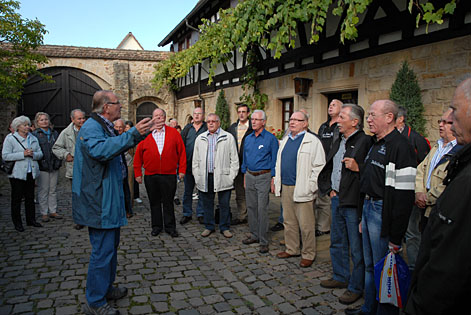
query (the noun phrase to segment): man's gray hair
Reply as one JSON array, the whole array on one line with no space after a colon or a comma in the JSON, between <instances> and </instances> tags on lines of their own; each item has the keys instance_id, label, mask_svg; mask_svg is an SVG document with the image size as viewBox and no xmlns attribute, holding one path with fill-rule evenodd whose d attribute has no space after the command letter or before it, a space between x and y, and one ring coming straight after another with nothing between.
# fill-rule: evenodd
<instances>
[{"instance_id":1,"label":"man's gray hair","mask_svg":"<svg viewBox=\"0 0 471 315\"><path fill-rule=\"evenodd\" d=\"M166 117L166 113L164 109L160 108L155 108L157 109L154 109L153 113L158 110L162 111L162 114L163 112L165 119Z\"/></svg>"},{"instance_id":2,"label":"man's gray hair","mask_svg":"<svg viewBox=\"0 0 471 315\"><path fill-rule=\"evenodd\" d=\"M23 116L16 117L11 123L11 128L12 126L13 130L17 131L19 126L24 124L26 123L30 126L31 126L31 122L29 118L28 117L23 115Z\"/></svg>"},{"instance_id":3,"label":"man's gray hair","mask_svg":"<svg viewBox=\"0 0 471 315\"><path fill-rule=\"evenodd\" d=\"M404 117L404 122L406 122L407 118L407 110L406 108L402 106L398 106L398 109L397 118L402 117Z\"/></svg>"},{"instance_id":4,"label":"man's gray hair","mask_svg":"<svg viewBox=\"0 0 471 315\"><path fill-rule=\"evenodd\" d=\"M356 127L358 130L363 130L364 126L364 118L365 114L364 109L360 106L356 104L347 103L342 105L342 109L345 108L350 108L350 113L349 115L352 120L357 118L358 122L358 123Z\"/></svg>"},{"instance_id":5,"label":"man's gray hair","mask_svg":"<svg viewBox=\"0 0 471 315\"><path fill-rule=\"evenodd\" d=\"M384 100L379 100L384 102L383 108L383 112L384 114L391 113L393 114L393 118L395 122L398 116L399 107L394 101L387 99Z\"/></svg>"},{"instance_id":6,"label":"man's gray hair","mask_svg":"<svg viewBox=\"0 0 471 315\"><path fill-rule=\"evenodd\" d=\"M93 97L92 102L92 112L102 114L104 109L104 105L110 102L111 101L109 96L114 92L107 90L98 90L100 91L96 91Z\"/></svg>"},{"instance_id":7,"label":"man's gray hair","mask_svg":"<svg viewBox=\"0 0 471 315\"><path fill-rule=\"evenodd\" d=\"M304 120L307 121L309 120L309 116L304 112L300 110L301 111L297 111L293 112L293 114L295 113L299 113L303 115Z\"/></svg>"},{"instance_id":8,"label":"man's gray hair","mask_svg":"<svg viewBox=\"0 0 471 315\"><path fill-rule=\"evenodd\" d=\"M459 79L458 87L459 86L461 85L462 90L466 99L470 102L471 102L471 73L468 73Z\"/></svg>"},{"instance_id":9,"label":"man's gray hair","mask_svg":"<svg viewBox=\"0 0 471 315\"><path fill-rule=\"evenodd\" d=\"M74 119L76 111L77 112L79 112L85 115L85 112L83 110L79 109L73 109L70 113L70 118L73 119Z\"/></svg>"},{"instance_id":10,"label":"man's gray hair","mask_svg":"<svg viewBox=\"0 0 471 315\"><path fill-rule=\"evenodd\" d=\"M127 125L125 124L125 120L121 118L119 118L115 120L114 123L114 124L119 121L121 121L123 124L123 126Z\"/></svg>"},{"instance_id":11,"label":"man's gray hair","mask_svg":"<svg viewBox=\"0 0 471 315\"><path fill-rule=\"evenodd\" d=\"M266 121L267 116L266 115L266 114L263 110L257 109L253 111L252 116L257 113L261 113L262 115L262 119Z\"/></svg>"},{"instance_id":12,"label":"man's gray hair","mask_svg":"<svg viewBox=\"0 0 471 315\"><path fill-rule=\"evenodd\" d=\"M194 107L193 113L194 113L196 109L201 109L203 116L204 114L204 109L201 107L196 107L195 109Z\"/></svg>"},{"instance_id":13,"label":"man's gray hair","mask_svg":"<svg viewBox=\"0 0 471 315\"><path fill-rule=\"evenodd\" d=\"M306 109L304 108L303 108L298 111L304 113L307 118L308 121L310 117L310 116Z\"/></svg>"},{"instance_id":14,"label":"man's gray hair","mask_svg":"<svg viewBox=\"0 0 471 315\"><path fill-rule=\"evenodd\" d=\"M208 114L207 118L209 118L211 116L215 116L216 117L218 122L220 122L220 118L217 114L213 113L209 113L211 114Z\"/></svg>"}]
</instances>

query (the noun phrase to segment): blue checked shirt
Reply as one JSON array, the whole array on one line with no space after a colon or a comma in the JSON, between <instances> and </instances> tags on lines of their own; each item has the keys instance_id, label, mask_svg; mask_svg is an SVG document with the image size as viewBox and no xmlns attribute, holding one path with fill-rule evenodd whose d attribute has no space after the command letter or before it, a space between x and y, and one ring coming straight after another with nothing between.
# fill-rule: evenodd
<instances>
[{"instance_id":1,"label":"blue checked shirt","mask_svg":"<svg viewBox=\"0 0 471 315\"><path fill-rule=\"evenodd\" d=\"M101 114L97 114L99 117L103 119L108 130L112 136L116 136L116 131L114 128L114 124L107 119L103 116ZM124 180L127 176L127 167L122 155L120 155L120 162L121 160L120 166L121 164L122 177Z\"/></svg>"},{"instance_id":2,"label":"blue checked shirt","mask_svg":"<svg viewBox=\"0 0 471 315\"><path fill-rule=\"evenodd\" d=\"M208 173L213 173L214 171L214 160L217 138L220 132L220 128L218 128L218 130L213 134L212 135L209 131L208 134L208 141L209 141L208 145L207 164Z\"/></svg>"}]
</instances>

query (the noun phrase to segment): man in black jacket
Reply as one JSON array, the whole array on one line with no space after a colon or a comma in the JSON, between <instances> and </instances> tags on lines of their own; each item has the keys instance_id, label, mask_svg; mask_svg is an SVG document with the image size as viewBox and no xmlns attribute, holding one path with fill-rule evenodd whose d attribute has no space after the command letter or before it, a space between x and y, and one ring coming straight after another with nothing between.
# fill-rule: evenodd
<instances>
[{"instance_id":1,"label":"man in black jacket","mask_svg":"<svg viewBox=\"0 0 471 315\"><path fill-rule=\"evenodd\" d=\"M377 100L370 106L367 121L370 130L374 135L374 141L365 160L365 164L360 173L360 192L364 199L361 226L363 253L365 264L365 284L364 303L361 309L345 309L345 314L398 314L399 309L392 304L378 303L376 299L377 295L374 278L374 265L390 252L397 254L401 249L401 243L406 231L411 210L415 197L414 191L415 187L416 163L414 151L405 137L400 134L395 127L395 122L398 110L397 104L390 100Z\"/></svg>"},{"instance_id":2,"label":"man in black jacket","mask_svg":"<svg viewBox=\"0 0 471 315\"><path fill-rule=\"evenodd\" d=\"M245 104L241 104L237 106L238 121L234 123L228 128L228 132L232 134L236 140L239 158L240 167L243 161L244 141L247 135L248 135L253 131L251 121L248 119L250 111L249 106ZM236 196L236 201L239 214L231 223L233 225L247 223L247 212L245 196L244 179L244 174L240 170L239 166L239 171L234 183Z\"/></svg>"},{"instance_id":3,"label":"man in black jacket","mask_svg":"<svg viewBox=\"0 0 471 315\"><path fill-rule=\"evenodd\" d=\"M407 114L407 110L403 107L399 105L398 115L396 122L396 127L401 134L408 139L416 154L417 165L420 165L430 151L429 141L406 124ZM408 264L411 271L413 271L415 267L415 263L419 248L421 236L419 229L419 225L422 215L422 211L415 205L413 205L411 214L410 216L408 228L405 235Z\"/></svg>"},{"instance_id":4,"label":"man in black jacket","mask_svg":"<svg viewBox=\"0 0 471 315\"><path fill-rule=\"evenodd\" d=\"M185 126L181 133L181 134L185 147L187 159L187 166L192 164L192 160L195 141L198 135L202 134L205 131L207 131L207 126L204 120L204 113L202 107L196 107L193 112L193 122ZM183 209L183 215L180 221L180 224L187 224L192 218L192 206L193 200L192 196L195 186L195 181L191 167L187 167L184 179ZM199 223L203 224L204 211L201 200L199 199L197 204L196 213Z\"/></svg>"},{"instance_id":5,"label":"man in black jacket","mask_svg":"<svg viewBox=\"0 0 471 315\"><path fill-rule=\"evenodd\" d=\"M334 99L330 102L328 109L329 119L321 125L318 131L318 135L323 145L326 156L327 157L330 152L333 143L338 139L340 134L338 126L339 116L343 104L340 100ZM316 236L319 236L330 233L330 223L331 219L330 198L328 195L319 194L314 206L316 218Z\"/></svg>"},{"instance_id":6,"label":"man in black jacket","mask_svg":"<svg viewBox=\"0 0 471 315\"><path fill-rule=\"evenodd\" d=\"M453 121L451 129L458 143L464 146L451 160L447 168L447 176L444 181L447 186L437 201L431 213L423 235L405 310L406 314L462 314L469 313L469 298L471 291L471 271L470 267L471 253L471 214L470 210L471 196L471 78L467 78L456 89L451 107L452 111L449 118Z\"/></svg>"},{"instance_id":7,"label":"man in black jacket","mask_svg":"<svg viewBox=\"0 0 471 315\"><path fill-rule=\"evenodd\" d=\"M361 235L358 228L359 221L358 210L360 203L360 176L359 172L362 167L371 143L371 138L364 133L363 128L364 111L360 106L353 104L344 104L340 113L340 118L338 124L341 137L336 139L327 157L327 162L319 177L319 189L321 194L328 195L331 199L331 239L330 252L334 277L330 279L321 281L321 286L327 288L348 288L339 298L339 301L344 304L351 304L361 297L364 286L364 266ZM352 273L350 269L349 249L350 250L353 264Z\"/></svg>"}]
</instances>

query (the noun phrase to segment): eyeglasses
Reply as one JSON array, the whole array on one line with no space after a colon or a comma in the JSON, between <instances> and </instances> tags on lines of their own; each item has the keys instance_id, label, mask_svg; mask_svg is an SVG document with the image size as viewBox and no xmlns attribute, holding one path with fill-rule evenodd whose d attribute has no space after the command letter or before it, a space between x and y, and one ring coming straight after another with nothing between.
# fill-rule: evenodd
<instances>
[{"instance_id":1,"label":"eyeglasses","mask_svg":"<svg viewBox=\"0 0 471 315\"><path fill-rule=\"evenodd\" d=\"M220 121L218 120L208 120L205 122L210 123L216 123Z\"/></svg>"},{"instance_id":2,"label":"eyeglasses","mask_svg":"<svg viewBox=\"0 0 471 315\"><path fill-rule=\"evenodd\" d=\"M115 101L117 102L107 102L107 104L116 105L121 104L120 101Z\"/></svg>"},{"instance_id":3,"label":"eyeglasses","mask_svg":"<svg viewBox=\"0 0 471 315\"><path fill-rule=\"evenodd\" d=\"M441 123L445 124L449 124L452 125L453 123L452 121L448 121L441 119L440 119L437 121L440 126Z\"/></svg>"},{"instance_id":4,"label":"eyeglasses","mask_svg":"<svg viewBox=\"0 0 471 315\"><path fill-rule=\"evenodd\" d=\"M264 119L251 118L252 121L264 121Z\"/></svg>"},{"instance_id":5,"label":"eyeglasses","mask_svg":"<svg viewBox=\"0 0 471 315\"><path fill-rule=\"evenodd\" d=\"M306 121L304 119L300 119L290 118L289 121L292 122L301 122Z\"/></svg>"}]
</instances>

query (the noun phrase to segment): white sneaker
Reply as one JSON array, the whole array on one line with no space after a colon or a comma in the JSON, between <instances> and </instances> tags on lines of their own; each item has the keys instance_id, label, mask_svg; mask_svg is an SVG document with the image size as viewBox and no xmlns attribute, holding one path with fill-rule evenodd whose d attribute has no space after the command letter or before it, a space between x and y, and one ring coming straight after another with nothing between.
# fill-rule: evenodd
<instances>
[{"instance_id":1,"label":"white sneaker","mask_svg":"<svg viewBox=\"0 0 471 315\"><path fill-rule=\"evenodd\" d=\"M194 200L198 200L199 198L198 193L194 193L192 199Z\"/></svg>"},{"instance_id":2,"label":"white sneaker","mask_svg":"<svg viewBox=\"0 0 471 315\"><path fill-rule=\"evenodd\" d=\"M134 201L139 204L143 202L141 198L135 198Z\"/></svg>"},{"instance_id":3,"label":"white sneaker","mask_svg":"<svg viewBox=\"0 0 471 315\"><path fill-rule=\"evenodd\" d=\"M205 229L201 234L202 237L207 237L214 232L208 229Z\"/></svg>"},{"instance_id":4,"label":"white sneaker","mask_svg":"<svg viewBox=\"0 0 471 315\"><path fill-rule=\"evenodd\" d=\"M232 238L233 236L233 234L229 231L231 230L226 230L221 233L225 236L224 237L228 238Z\"/></svg>"}]
</instances>

